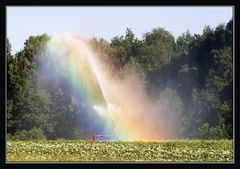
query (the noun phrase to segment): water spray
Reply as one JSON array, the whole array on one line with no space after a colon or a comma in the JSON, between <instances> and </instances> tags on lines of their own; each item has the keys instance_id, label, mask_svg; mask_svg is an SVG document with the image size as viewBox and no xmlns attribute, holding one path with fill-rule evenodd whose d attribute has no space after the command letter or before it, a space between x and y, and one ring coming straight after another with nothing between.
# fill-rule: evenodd
<instances>
[{"instance_id":1,"label":"water spray","mask_svg":"<svg viewBox=\"0 0 240 169\"><path fill-rule=\"evenodd\" d=\"M127 140L154 140L163 138L165 130L161 124L164 119L163 117L159 118L160 109L157 109L158 105L147 95L141 79L137 78L137 74L132 75L128 74L121 78L114 72L108 64L101 60L101 59L97 53L95 53L87 41L70 34L61 34L52 37L47 46L45 53L45 55L47 62L51 63L51 71L55 71L58 76L63 76L66 71L69 75L67 80L71 87L75 91L74 95L82 97L78 100L84 99L91 107L89 109L95 112L88 116L81 114L86 116L86 122L87 126L84 126L103 133L111 133L114 139ZM94 123L92 119L96 119Z\"/></svg>"}]
</instances>

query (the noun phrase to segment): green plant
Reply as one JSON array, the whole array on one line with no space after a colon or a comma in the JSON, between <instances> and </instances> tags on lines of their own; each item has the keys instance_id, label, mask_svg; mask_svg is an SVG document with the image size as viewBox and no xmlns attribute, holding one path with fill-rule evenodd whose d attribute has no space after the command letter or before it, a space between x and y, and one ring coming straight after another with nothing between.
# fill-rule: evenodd
<instances>
[{"instance_id":1,"label":"green plant","mask_svg":"<svg viewBox=\"0 0 240 169\"><path fill-rule=\"evenodd\" d=\"M37 128L33 127L35 128L32 128L32 129L28 131L24 130L20 131L17 131L14 137L15 140L45 140L46 138L46 136L45 136L43 131L41 129Z\"/></svg>"}]
</instances>

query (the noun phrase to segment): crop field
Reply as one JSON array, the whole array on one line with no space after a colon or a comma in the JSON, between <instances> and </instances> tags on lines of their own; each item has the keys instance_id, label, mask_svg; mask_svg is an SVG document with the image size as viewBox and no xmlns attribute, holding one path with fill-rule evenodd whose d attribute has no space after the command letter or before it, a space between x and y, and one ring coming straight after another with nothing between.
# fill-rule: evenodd
<instances>
[{"instance_id":1,"label":"crop field","mask_svg":"<svg viewBox=\"0 0 240 169\"><path fill-rule=\"evenodd\" d=\"M185 140L154 142L132 141L112 141L114 142L106 141L66 141L61 140L57 141L7 141L7 162L21 162L19 161L28 162L37 161L52 162L91 162L95 161L102 162L233 162L233 151L232 140Z\"/></svg>"}]
</instances>

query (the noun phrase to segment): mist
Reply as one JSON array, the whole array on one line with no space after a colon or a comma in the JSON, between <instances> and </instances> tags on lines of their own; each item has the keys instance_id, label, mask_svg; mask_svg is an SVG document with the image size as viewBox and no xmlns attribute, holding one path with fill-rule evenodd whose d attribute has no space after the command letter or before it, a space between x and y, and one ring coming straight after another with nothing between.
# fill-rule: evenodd
<instances>
[{"instance_id":1,"label":"mist","mask_svg":"<svg viewBox=\"0 0 240 169\"><path fill-rule=\"evenodd\" d=\"M97 52L93 50L88 40L72 34L66 33L52 36L46 46L42 56L42 60L39 69L38 86L51 82L61 86L64 85L64 90L68 92L74 103L76 116L79 120L75 127L79 127L90 136L94 134L112 134L114 138L121 140L159 140L170 139L178 137L177 133L180 123L179 115L181 114L181 105L179 110L172 111L167 92L168 93L173 91L168 91L158 94L158 97L152 96L146 91L147 83L144 78L132 69L127 70L120 76L114 72L110 63L112 63L100 58ZM49 75L51 78L44 78Z\"/></svg>"}]
</instances>

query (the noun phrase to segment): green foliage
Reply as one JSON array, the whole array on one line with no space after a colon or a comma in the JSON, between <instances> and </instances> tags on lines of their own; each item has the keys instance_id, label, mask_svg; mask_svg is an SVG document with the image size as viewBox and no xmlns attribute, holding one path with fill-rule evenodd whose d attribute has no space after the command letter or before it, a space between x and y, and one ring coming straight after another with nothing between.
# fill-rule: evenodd
<instances>
[{"instance_id":1,"label":"green foliage","mask_svg":"<svg viewBox=\"0 0 240 169\"><path fill-rule=\"evenodd\" d=\"M190 46L191 48L190 44L195 40L194 36L191 35L189 31L186 31L188 32L182 34L182 35L177 38L175 46L175 51L177 54L178 55L188 55L190 51Z\"/></svg>"},{"instance_id":2,"label":"green foliage","mask_svg":"<svg viewBox=\"0 0 240 169\"><path fill-rule=\"evenodd\" d=\"M34 65L36 62L36 58L37 60L39 56L40 57L47 42L50 38L48 35L44 34L43 34L39 36L31 36L25 41L24 46L25 44L23 51L22 51L24 56L25 56L28 61Z\"/></svg>"},{"instance_id":3,"label":"green foliage","mask_svg":"<svg viewBox=\"0 0 240 169\"><path fill-rule=\"evenodd\" d=\"M49 135L53 132L54 128L53 129L53 124L49 123L51 114L50 109L50 103L51 105L50 99L48 93L44 90L29 91L29 96L28 94L26 98L24 98L22 102L18 108L18 112L19 112L18 118L20 121L17 125L18 130L19 129L24 129L28 130L34 127L40 128L42 130Z\"/></svg>"},{"instance_id":4,"label":"green foliage","mask_svg":"<svg viewBox=\"0 0 240 169\"><path fill-rule=\"evenodd\" d=\"M159 94L156 99L156 105L159 105L159 108L161 112L161 117L165 119L162 125L163 128L166 129L165 134L166 136L167 134L170 139L173 135L175 138L179 138L183 137L184 133L184 128L182 127L184 120L182 117L183 115L184 109L183 104L181 98L177 95L176 91L174 91L170 89L167 88L166 90L159 92ZM168 134L167 131L170 131Z\"/></svg>"},{"instance_id":5,"label":"green foliage","mask_svg":"<svg viewBox=\"0 0 240 169\"><path fill-rule=\"evenodd\" d=\"M145 71L141 63L139 63L139 60L133 57L130 57L129 62L123 67L123 71L127 72L125 73L130 72L134 72L136 73L143 78L145 77Z\"/></svg>"},{"instance_id":6,"label":"green foliage","mask_svg":"<svg viewBox=\"0 0 240 169\"><path fill-rule=\"evenodd\" d=\"M228 47L223 49L217 50L212 50L212 52L214 59L213 67L209 70L209 75L210 77L207 83L208 87L216 88L217 92L222 92L226 87L230 87L232 86L233 76L233 66L232 62L233 62L232 48Z\"/></svg>"},{"instance_id":7,"label":"green foliage","mask_svg":"<svg viewBox=\"0 0 240 169\"><path fill-rule=\"evenodd\" d=\"M173 51L174 45L174 37L167 31L162 28L157 28L152 30L152 32L149 32L144 35L143 43L143 47L140 49L141 53L141 60L145 67L146 66L146 71L151 71L155 69L160 67L165 64L169 64L174 55Z\"/></svg>"},{"instance_id":8,"label":"green foliage","mask_svg":"<svg viewBox=\"0 0 240 169\"><path fill-rule=\"evenodd\" d=\"M65 161L63 162L72 161L78 162L82 161L89 162L94 161L105 162L109 161L114 162L233 162L233 157L232 140L193 140L195 141L187 140L180 140L157 142L142 142L138 141L124 142L109 142L87 141L67 141L63 140L47 141L41 141L38 140L34 141L7 141L7 161L46 161Z\"/></svg>"},{"instance_id":9,"label":"green foliage","mask_svg":"<svg viewBox=\"0 0 240 169\"><path fill-rule=\"evenodd\" d=\"M35 71L34 62L36 56L41 53L45 43L46 43L48 38L46 34L39 36L38 35L35 39L33 36L28 39L25 43L25 46L23 50L19 52L13 57L10 52L11 50L9 41L7 39L7 70L8 74L7 79L8 80L7 87L8 91L7 96L7 104L8 132L12 134L14 134L15 133L17 129L17 125L22 122L17 118L19 115L19 108L20 108L22 104L24 99L28 99L25 97L29 94L28 89L32 90L32 84L34 83L34 79L32 78Z\"/></svg>"},{"instance_id":10,"label":"green foliage","mask_svg":"<svg viewBox=\"0 0 240 169\"><path fill-rule=\"evenodd\" d=\"M228 135L228 130L224 123L222 123L219 125L215 127L212 127L208 124L210 123L205 122L207 123L205 123L199 128L198 137L202 139L222 139L224 138L227 139L231 137Z\"/></svg>"},{"instance_id":11,"label":"green foliage","mask_svg":"<svg viewBox=\"0 0 240 169\"><path fill-rule=\"evenodd\" d=\"M39 128L35 128L35 127L27 131L25 130L17 131L14 137L12 138L15 140L44 140L46 139L46 135L45 137L44 132Z\"/></svg>"},{"instance_id":12,"label":"green foliage","mask_svg":"<svg viewBox=\"0 0 240 169\"><path fill-rule=\"evenodd\" d=\"M136 38L135 37L134 33L132 32L130 28L127 28L125 36L117 37L119 36L114 37L111 41L111 42L110 46L112 47L114 51L113 55L115 56L112 58L117 68L121 68L126 64L128 63L131 57L137 57L138 53L138 51L141 47L142 45L141 41Z\"/></svg>"},{"instance_id":13,"label":"green foliage","mask_svg":"<svg viewBox=\"0 0 240 169\"><path fill-rule=\"evenodd\" d=\"M138 39L130 28L126 29L125 35L115 37L109 42L103 39L98 39L94 38L89 41L93 48L99 55L102 60L112 66L115 75L120 77L127 74L136 73L143 80L149 95L156 99L156 102L161 103L167 119L176 119L175 127L172 131L175 136L189 138L212 138L216 139L227 138L233 138L233 97L232 93L233 81L233 58L232 47L233 43L232 38L233 20L231 20L225 25L222 24L213 29L208 26L205 27L202 35L191 35L188 30L175 40L171 33L162 28L155 28L150 32L145 33L142 40ZM13 136L16 135L21 138L31 138L27 136L31 129L36 128L42 131L48 139L55 139L59 138L70 139L78 139L87 138L89 131L84 131L83 127L85 124L82 114L86 111L87 103L81 100L74 101L74 96L70 96L74 91L67 90L69 87L66 81L68 75L63 78L56 79L57 83L50 82L47 78L53 78L50 73L46 75L41 75L41 79L38 79L39 75L39 65L44 64L42 56L45 46L50 38L48 35L44 34L39 36L30 36L26 41L22 50L13 55L11 52L11 44L7 38L6 43L7 71L7 132ZM160 114L155 118L162 118ZM88 109L88 114L92 113Z\"/></svg>"},{"instance_id":14,"label":"green foliage","mask_svg":"<svg viewBox=\"0 0 240 169\"><path fill-rule=\"evenodd\" d=\"M7 133L6 139L7 141L14 140L14 136L13 136L9 133Z\"/></svg>"}]
</instances>

